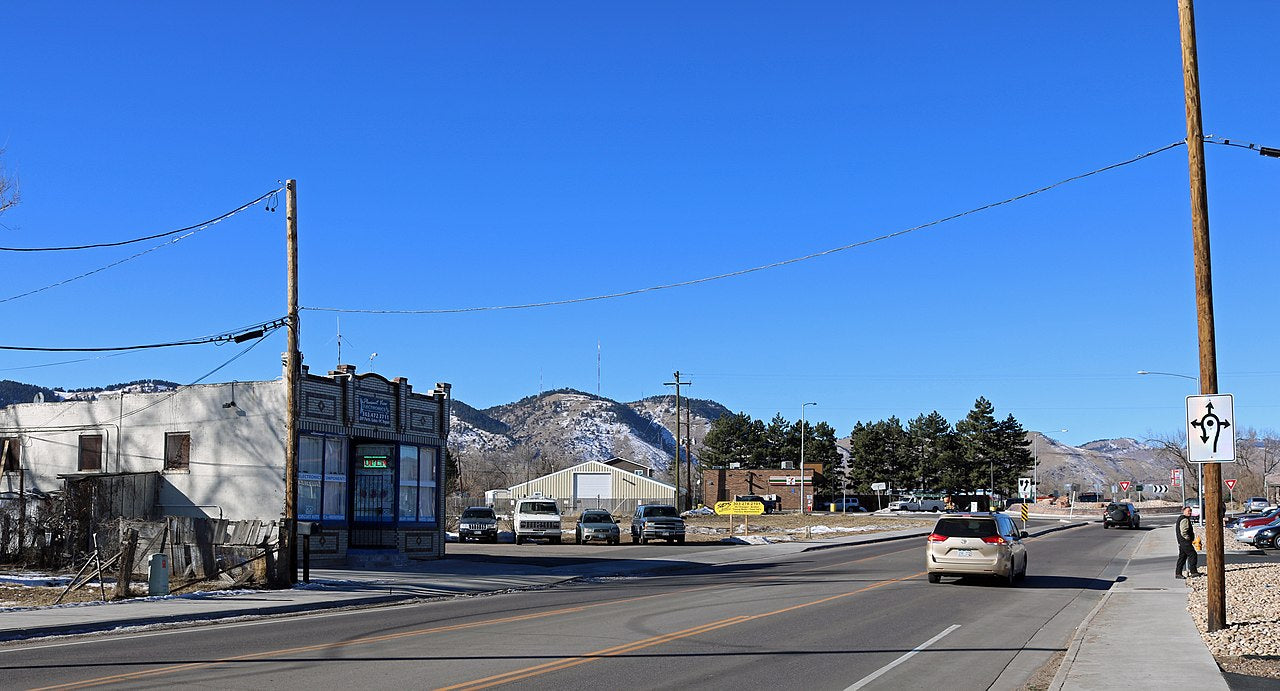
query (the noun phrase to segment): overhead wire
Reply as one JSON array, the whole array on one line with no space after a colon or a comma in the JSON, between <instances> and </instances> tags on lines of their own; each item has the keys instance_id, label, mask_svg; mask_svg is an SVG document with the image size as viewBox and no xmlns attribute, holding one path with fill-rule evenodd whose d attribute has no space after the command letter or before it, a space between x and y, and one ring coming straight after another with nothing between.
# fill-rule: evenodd
<instances>
[{"instance_id":1,"label":"overhead wire","mask_svg":"<svg viewBox=\"0 0 1280 691\"><path fill-rule=\"evenodd\" d=\"M884 241L1022 200L1072 182L1128 165L1184 145L1184 141L1180 140L1116 163L1078 174L1018 195L970 209L918 225L845 245L762 265L689 280L593 296L508 305L429 309L370 309L303 306L302 310L345 313L425 315L434 314L452 314L489 311L526 309L582 303L612 299L711 282L781 267L806 261Z\"/></svg>"},{"instance_id":2,"label":"overhead wire","mask_svg":"<svg viewBox=\"0 0 1280 691\"><path fill-rule=\"evenodd\" d=\"M67 249L83 249L93 247L107 247L133 243L152 238L169 236L175 233L184 233L167 241L119 260L75 276L71 277L34 289L0 299L0 304L26 297L77 281L134 260L160 249L173 245L241 212L279 193L278 189L263 195L257 199L223 215L199 225L144 238L116 243L60 248L30 248L26 249L4 248L13 251L55 251Z\"/></svg>"},{"instance_id":3,"label":"overhead wire","mask_svg":"<svg viewBox=\"0 0 1280 691\"><path fill-rule=\"evenodd\" d=\"M273 200L275 196L285 188L281 187L270 191L251 201L209 220L189 226L133 239L127 240L72 246L34 247L8 247L0 246L0 251L13 252L43 252L72 251L123 246L206 228L241 212L265 200Z\"/></svg>"},{"instance_id":4,"label":"overhead wire","mask_svg":"<svg viewBox=\"0 0 1280 691\"><path fill-rule=\"evenodd\" d=\"M144 350L214 343L240 342L266 335L288 323L288 317L282 317L274 320L257 324L251 328L221 333L211 336L167 342L118 346L96 347L60 347L0 345L0 350L30 352L111 352Z\"/></svg>"}]
</instances>

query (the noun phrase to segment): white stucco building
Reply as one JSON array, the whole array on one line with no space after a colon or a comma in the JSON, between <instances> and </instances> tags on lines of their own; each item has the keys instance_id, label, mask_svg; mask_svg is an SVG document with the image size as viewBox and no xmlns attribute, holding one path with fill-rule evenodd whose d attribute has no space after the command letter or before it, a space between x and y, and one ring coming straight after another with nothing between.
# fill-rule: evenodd
<instances>
[{"instance_id":1,"label":"white stucco building","mask_svg":"<svg viewBox=\"0 0 1280 691\"><path fill-rule=\"evenodd\" d=\"M281 380L185 386L161 393L106 393L94 400L19 404L0 409L0 493L47 493L62 490L64 480L160 472L154 499L154 514L234 519L280 520L285 508L285 385ZM390 380L374 373L356 374L353 366L343 365L326 376L309 374L304 366L299 389L298 520L317 523L318 530L311 540L312 559L338 562L354 549L393 551L412 557L438 557L443 555L443 457L448 431L450 387L442 383L424 393L415 392L405 378Z\"/></svg>"}]
</instances>

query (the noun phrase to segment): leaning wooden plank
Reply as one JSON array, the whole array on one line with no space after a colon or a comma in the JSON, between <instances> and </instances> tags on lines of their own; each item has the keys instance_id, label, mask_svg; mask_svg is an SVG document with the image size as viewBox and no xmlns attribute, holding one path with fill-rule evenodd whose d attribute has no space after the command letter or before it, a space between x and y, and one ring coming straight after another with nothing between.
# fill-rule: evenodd
<instances>
[{"instance_id":1,"label":"leaning wooden plank","mask_svg":"<svg viewBox=\"0 0 1280 691\"><path fill-rule=\"evenodd\" d=\"M262 559L268 555L265 551L250 559L237 565L220 570L215 576L219 575L231 569L247 565L258 560ZM170 593L172 594L190 587L204 581L206 579L196 579L170 589Z\"/></svg>"}]
</instances>

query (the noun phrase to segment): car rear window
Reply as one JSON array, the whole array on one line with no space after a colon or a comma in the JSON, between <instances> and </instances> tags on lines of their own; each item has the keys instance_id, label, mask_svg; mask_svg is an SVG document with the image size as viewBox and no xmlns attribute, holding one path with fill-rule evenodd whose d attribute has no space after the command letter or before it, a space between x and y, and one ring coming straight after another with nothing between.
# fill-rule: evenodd
<instances>
[{"instance_id":1,"label":"car rear window","mask_svg":"<svg viewBox=\"0 0 1280 691\"><path fill-rule=\"evenodd\" d=\"M936 525L933 533L947 537L973 537L977 538L994 536L998 534L995 521L988 518L955 518L941 518Z\"/></svg>"}]
</instances>

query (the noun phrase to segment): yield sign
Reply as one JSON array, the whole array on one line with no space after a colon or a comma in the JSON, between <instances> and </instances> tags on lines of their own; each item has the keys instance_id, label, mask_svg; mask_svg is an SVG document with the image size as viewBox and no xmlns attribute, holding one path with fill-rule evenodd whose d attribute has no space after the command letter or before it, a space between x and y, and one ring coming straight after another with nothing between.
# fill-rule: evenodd
<instances>
[{"instance_id":1,"label":"yield sign","mask_svg":"<svg viewBox=\"0 0 1280 691\"><path fill-rule=\"evenodd\" d=\"M1129 490L1131 485L1131 481L1119 481L1120 491L1126 492L1130 491Z\"/></svg>"},{"instance_id":2,"label":"yield sign","mask_svg":"<svg viewBox=\"0 0 1280 691\"><path fill-rule=\"evenodd\" d=\"M1224 481L1227 486L1229 490L1233 491L1235 486L1237 482L1237 479L1232 478L1230 479L1225 479Z\"/></svg>"}]
</instances>

